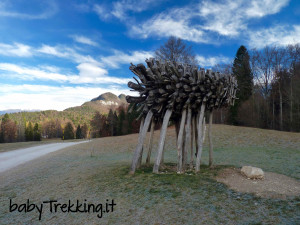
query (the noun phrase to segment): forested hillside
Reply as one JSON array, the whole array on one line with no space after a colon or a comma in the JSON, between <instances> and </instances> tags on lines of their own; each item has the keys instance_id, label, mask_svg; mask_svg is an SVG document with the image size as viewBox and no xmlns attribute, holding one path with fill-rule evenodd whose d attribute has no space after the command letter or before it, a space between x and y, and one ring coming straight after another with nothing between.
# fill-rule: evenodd
<instances>
[{"instance_id":1,"label":"forested hillside","mask_svg":"<svg viewBox=\"0 0 300 225\"><path fill-rule=\"evenodd\" d=\"M26 133L32 134L34 126L38 130L42 137L47 138L61 138L65 136L67 137L86 138L92 136L96 137L112 135L118 135L125 134L132 131L135 126L130 126L130 129L125 130L122 127L123 122L128 124L128 118L132 123L132 120L127 112L128 104L125 99L125 95L120 95L119 97L111 93L104 93L88 102L86 102L80 106L68 108L63 111L50 110L31 112L20 112L1 115L0 120L2 121L0 129L0 142L7 142L33 140L33 136ZM109 128L109 116L113 112L115 116L113 121L110 117L113 128ZM66 126L68 132L72 133L69 135L68 133L64 134ZM80 132L76 134L79 126ZM108 130L113 130L113 132L108 132Z\"/></svg>"}]
</instances>

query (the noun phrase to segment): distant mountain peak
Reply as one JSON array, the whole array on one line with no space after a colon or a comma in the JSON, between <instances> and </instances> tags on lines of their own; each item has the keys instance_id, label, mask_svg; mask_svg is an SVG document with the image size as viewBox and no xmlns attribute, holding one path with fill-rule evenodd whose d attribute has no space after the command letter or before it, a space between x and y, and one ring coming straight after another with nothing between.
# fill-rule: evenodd
<instances>
[{"instance_id":1,"label":"distant mountain peak","mask_svg":"<svg viewBox=\"0 0 300 225\"><path fill-rule=\"evenodd\" d=\"M126 95L124 94L120 94L118 97L121 101L126 103L127 102L126 99Z\"/></svg>"},{"instance_id":2,"label":"distant mountain peak","mask_svg":"<svg viewBox=\"0 0 300 225\"><path fill-rule=\"evenodd\" d=\"M126 97L124 94L121 94L118 96L110 92L106 92L91 100L92 102L99 101L103 104L106 105L119 105L123 103L127 103L126 101Z\"/></svg>"},{"instance_id":3,"label":"distant mountain peak","mask_svg":"<svg viewBox=\"0 0 300 225\"><path fill-rule=\"evenodd\" d=\"M95 98L94 98L90 101L96 101L100 100L109 101L115 100L118 101L119 99L116 95L110 92L105 92L107 93L104 93Z\"/></svg>"}]
</instances>

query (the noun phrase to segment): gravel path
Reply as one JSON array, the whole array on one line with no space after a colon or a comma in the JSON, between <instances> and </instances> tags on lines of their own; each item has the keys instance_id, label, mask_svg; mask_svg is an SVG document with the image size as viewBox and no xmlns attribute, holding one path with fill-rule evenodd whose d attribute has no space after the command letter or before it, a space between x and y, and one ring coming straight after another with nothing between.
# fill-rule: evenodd
<instances>
[{"instance_id":1,"label":"gravel path","mask_svg":"<svg viewBox=\"0 0 300 225\"><path fill-rule=\"evenodd\" d=\"M19 165L27 162L49 153L52 152L59 150L75 145L87 142L89 141L82 141L80 142L56 143L38 146L27 148L20 149L2 153L0 153L0 172L3 172Z\"/></svg>"}]
</instances>

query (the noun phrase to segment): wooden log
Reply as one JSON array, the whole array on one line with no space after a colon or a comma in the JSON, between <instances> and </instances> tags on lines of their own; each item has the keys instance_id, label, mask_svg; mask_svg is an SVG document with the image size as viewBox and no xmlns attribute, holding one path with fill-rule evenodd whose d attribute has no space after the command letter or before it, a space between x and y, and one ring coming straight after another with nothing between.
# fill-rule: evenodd
<instances>
[{"instance_id":1,"label":"wooden log","mask_svg":"<svg viewBox=\"0 0 300 225\"><path fill-rule=\"evenodd\" d=\"M177 172L181 173L182 171L182 158L183 140L184 128L186 120L186 116L187 110L185 109L182 110L182 115L181 119L179 132L178 136L177 149L178 157Z\"/></svg>"},{"instance_id":2,"label":"wooden log","mask_svg":"<svg viewBox=\"0 0 300 225\"><path fill-rule=\"evenodd\" d=\"M149 166L150 164L151 153L152 149L153 139L154 132L155 122L153 117L152 119L150 133L149 141L147 149L148 151L146 161L146 165Z\"/></svg>"},{"instance_id":3,"label":"wooden log","mask_svg":"<svg viewBox=\"0 0 300 225\"><path fill-rule=\"evenodd\" d=\"M191 129L192 111L190 107L188 107L187 120L186 119L185 131L186 129L185 136L185 142L183 156L183 167L182 165L183 173L186 169L186 167L188 159L188 150L191 146Z\"/></svg>"},{"instance_id":4,"label":"wooden log","mask_svg":"<svg viewBox=\"0 0 300 225\"><path fill-rule=\"evenodd\" d=\"M134 89L136 91L144 91L145 88L143 87L139 84L137 84L133 82L129 81L128 83L128 87Z\"/></svg>"},{"instance_id":5,"label":"wooden log","mask_svg":"<svg viewBox=\"0 0 300 225\"><path fill-rule=\"evenodd\" d=\"M199 172L200 170L200 163L201 157L203 146L203 139L202 135L203 131L202 129L203 125L203 121L205 109L205 102L203 102L201 106L199 118L198 124L197 129L198 127L198 138L197 136L198 148L199 148L198 150L196 162L196 172Z\"/></svg>"},{"instance_id":6,"label":"wooden log","mask_svg":"<svg viewBox=\"0 0 300 225\"><path fill-rule=\"evenodd\" d=\"M147 98L145 97L140 97L128 96L127 94L126 99L126 101L129 103L139 103L145 100Z\"/></svg>"},{"instance_id":7,"label":"wooden log","mask_svg":"<svg viewBox=\"0 0 300 225\"><path fill-rule=\"evenodd\" d=\"M180 122L177 118L175 121L175 129L176 141L176 145L177 147L178 139L178 135L180 126Z\"/></svg>"},{"instance_id":8,"label":"wooden log","mask_svg":"<svg viewBox=\"0 0 300 225\"><path fill-rule=\"evenodd\" d=\"M171 109L167 109L164 117L163 122L161 129L160 136L159 144L157 154L156 160L154 164L153 171L153 173L158 173L159 167L161 162L162 154L163 154L165 138L169 121L172 114L172 110Z\"/></svg>"},{"instance_id":9,"label":"wooden log","mask_svg":"<svg viewBox=\"0 0 300 225\"><path fill-rule=\"evenodd\" d=\"M195 144L197 139L196 138L196 116L193 116L192 119L192 133L191 131L192 135L191 147L190 162L190 169L193 169L194 159L194 142Z\"/></svg>"},{"instance_id":10,"label":"wooden log","mask_svg":"<svg viewBox=\"0 0 300 225\"><path fill-rule=\"evenodd\" d=\"M139 130L139 134L142 133L143 127L144 126L144 122L145 118L143 117L142 117ZM141 157L139 157L138 160L137 167L135 168L140 168L142 161L142 157ZM143 150L144 146L142 144L141 156L142 156L143 152Z\"/></svg>"},{"instance_id":11,"label":"wooden log","mask_svg":"<svg viewBox=\"0 0 300 225\"><path fill-rule=\"evenodd\" d=\"M143 147L144 140L148 129L153 115L153 112L150 110L147 114L145 121L143 125L142 131L139 133L138 144L135 151L132 162L130 174L134 174L136 169L138 165L138 161L141 160Z\"/></svg>"},{"instance_id":12,"label":"wooden log","mask_svg":"<svg viewBox=\"0 0 300 225\"><path fill-rule=\"evenodd\" d=\"M213 110L211 110L209 114L209 126L208 131L209 147L209 167L212 167L213 165L213 149L212 134L212 126L213 114Z\"/></svg>"}]
</instances>

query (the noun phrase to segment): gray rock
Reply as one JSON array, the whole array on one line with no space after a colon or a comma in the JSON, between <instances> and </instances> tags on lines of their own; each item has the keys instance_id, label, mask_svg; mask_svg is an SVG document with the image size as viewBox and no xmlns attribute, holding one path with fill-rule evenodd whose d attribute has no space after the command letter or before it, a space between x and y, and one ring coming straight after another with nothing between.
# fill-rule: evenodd
<instances>
[{"instance_id":1,"label":"gray rock","mask_svg":"<svg viewBox=\"0 0 300 225\"><path fill-rule=\"evenodd\" d=\"M243 166L241 170L241 173L247 177L247 178L254 179L263 179L264 177L264 173L262 169L250 166Z\"/></svg>"}]
</instances>

